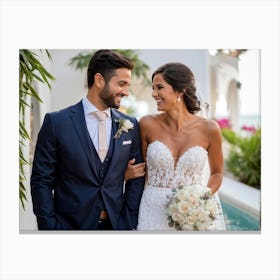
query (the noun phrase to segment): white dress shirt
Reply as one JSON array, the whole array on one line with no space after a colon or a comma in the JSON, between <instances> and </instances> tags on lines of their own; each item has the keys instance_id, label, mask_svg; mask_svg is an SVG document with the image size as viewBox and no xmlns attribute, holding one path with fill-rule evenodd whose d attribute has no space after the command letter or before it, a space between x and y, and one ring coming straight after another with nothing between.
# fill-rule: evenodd
<instances>
[{"instance_id":1,"label":"white dress shirt","mask_svg":"<svg viewBox=\"0 0 280 280\"><path fill-rule=\"evenodd\" d=\"M82 98L82 102L84 110L86 123L89 134L92 141L97 151L98 151L99 144L98 137L98 119L94 116L90 114L93 112L99 111L87 98L87 97ZM111 112L110 108L109 108L104 111L107 115L108 117L106 121L107 135L107 149L109 149L110 140L111 136L112 124L111 116Z\"/></svg>"}]
</instances>

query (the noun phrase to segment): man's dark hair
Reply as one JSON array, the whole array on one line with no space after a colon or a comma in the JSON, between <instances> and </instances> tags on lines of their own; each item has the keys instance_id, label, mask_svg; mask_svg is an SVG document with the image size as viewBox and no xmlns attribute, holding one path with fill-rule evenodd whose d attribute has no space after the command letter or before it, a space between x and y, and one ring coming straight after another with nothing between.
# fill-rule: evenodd
<instances>
[{"instance_id":1,"label":"man's dark hair","mask_svg":"<svg viewBox=\"0 0 280 280\"><path fill-rule=\"evenodd\" d=\"M117 53L110 50L106 50L102 49L95 52L89 63L87 71L87 77L88 89L89 87L90 89L94 82L94 77L96 73L100 73L102 75L106 82L107 82L114 76L116 68L117 69L122 68L126 68L130 70L132 70L134 66L132 61L128 58L122 55Z\"/></svg>"}]
</instances>

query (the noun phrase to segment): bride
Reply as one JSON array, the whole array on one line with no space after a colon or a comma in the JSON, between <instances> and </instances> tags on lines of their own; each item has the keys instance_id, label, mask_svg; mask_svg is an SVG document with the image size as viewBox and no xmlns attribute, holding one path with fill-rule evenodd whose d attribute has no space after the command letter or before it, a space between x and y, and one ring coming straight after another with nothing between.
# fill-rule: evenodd
<instances>
[{"instance_id":1,"label":"bride","mask_svg":"<svg viewBox=\"0 0 280 280\"><path fill-rule=\"evenodd\" d=\"M144 161L146 162L146 182L140 205L137 230L176 230L169 226L166 213L166 205L172 193L172 188L183 185L187 186L191 184L205 184L211 191L215 199L219 202L219 198L217 192L222 182L223 155L222 154L222 139L219 127L215 121L209 120L195 114L201 110L199 101L196 94L195 80L192 71L186 66L180 63L169 63L162 66L155 71L152 76L153 97L156 102L158 111L163 111L159 114L144 116L139 121L141 133L142 148ZM210 230L225 230L225 225L221 209L221 211ZM205 168L209 163L209 179L205 180Z\"/></svg>"}]
</instances>

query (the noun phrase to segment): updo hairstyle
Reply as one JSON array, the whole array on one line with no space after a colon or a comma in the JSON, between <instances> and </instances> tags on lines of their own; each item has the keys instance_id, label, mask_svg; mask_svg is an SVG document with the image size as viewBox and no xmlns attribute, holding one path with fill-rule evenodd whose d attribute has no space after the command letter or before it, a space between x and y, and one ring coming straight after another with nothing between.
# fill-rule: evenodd
<instances>
[{"instance_id":1,"label":"updo hairstyle","mask_svg":"<svg viewBox=\"0 0 280 280\"><path fill-rule=\"evenodd\" d=\"M192 72L188 67L181 63L167 63L158 68L152 75L152 82L156 74L161 74L166 82L171 85L173 89L183 93L183 100L186 106L188 111L193 114L197 113L201 110L201 106L200 102L197 97L196 92L197 90L195 84L195 80L194 76Z\"/></svg>"}]
</instances>

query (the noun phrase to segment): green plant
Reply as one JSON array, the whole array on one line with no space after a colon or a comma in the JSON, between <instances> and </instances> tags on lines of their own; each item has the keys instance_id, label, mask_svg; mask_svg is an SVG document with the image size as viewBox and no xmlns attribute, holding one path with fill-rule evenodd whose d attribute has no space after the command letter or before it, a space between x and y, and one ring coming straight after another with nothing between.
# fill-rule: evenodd
<instances>
[{"instance_id":1,"label":"green plant","mask_svg":"<svg viewBox=\"0 0 280 280\"><path fill-rule=\"evenodd\" d=\"M138 55L136 51L135 50L125 49L115 49L112 51L114 51L123 55L129 58L133 61L134 65L134 68L132 73L138 78L142 78L145 84L147 85L151 85L150 79L148 78L147 74L147 70L149 70L149 66L141 60L140 60ZM69 64L71 66L78 70L82 70L87 67L92 56L95 52L95 51L90 50L92 51L85 51L81 52L76 56L70 59Z\"/></svg>"},{"instance_id":2,"label":"green plant","mask_svg":"<svg viewBox=\"0 0 280 280\"><path fill-rule=\"evenodd\" d=\"M26 143L30 141L30 136L26 127L25 119L26 109L27 107L31 107L30 100L31 99L27 97L36 98L39 102L43 102L42 101L36 88L34 85L34 81L46 84L51 90L50 81L55 79L44 67L36 57L37 55L33 52L29 50L25 49L20 49L19 52L19 197L22 205L25 210L24 202L27 201L26 194L26 188L25 184L26 180L26 177L24 169L25 165L30 165L29 161L24 154L23 149ZM47 49L45 51L48 57L51 61L51 57Z\"/></svg>"},{"instance_id":3,"label":"green plant","mask_svg":"<svg viewBox=\"0 0 280 280\"><path fill-rule=\"evenodd\" d=\"M229 129L222 129L222 134L225 140L231 144L229 155L226 161L226 168L235 176L242 182L256 188L260 188L261 174L261 129L258 129L252 134L250 136L242 137L235 132Z\"/></svg>"}]
</instances>

